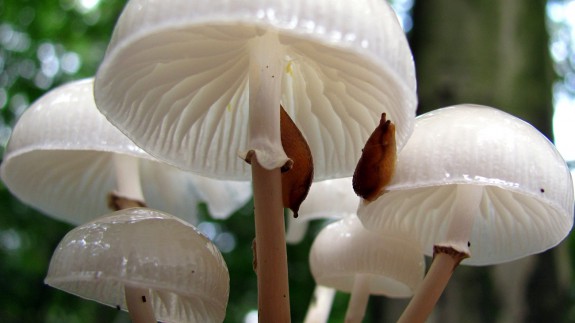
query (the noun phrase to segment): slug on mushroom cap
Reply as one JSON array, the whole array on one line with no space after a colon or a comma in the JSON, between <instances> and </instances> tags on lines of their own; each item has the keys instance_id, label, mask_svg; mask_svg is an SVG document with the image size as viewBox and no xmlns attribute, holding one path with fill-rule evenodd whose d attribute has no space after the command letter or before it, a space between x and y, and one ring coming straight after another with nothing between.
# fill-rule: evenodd
<instances>
[{"instance_id":1,"label":"slug on mushroom cap","mask_svg":"<svg viewBox=\"0 0 575 323\"><path fill-rule=\"evenodd\" d=\"M411 132L416 105L415 69L407 41L395 14L387 2L376 0L346 1L342 0L296 1L272 0L238 1L130 0L118 21L105 57L97 73L95 85L95 96L98 107L111 121L147 152L180 168L214 178L234 180L253 180L256 244L258 280L259 315L262 321L289 322L289 297L282 203L282 185L279 170L291 162L282 145L279 106L283 106L309 146L314 164L315 180L350 176L359 157L361 146L377 122L376 117L385 112L396 122L397 144L402 147ZM251 168L236 158L238 154L245 160L251 160ZM289 207L297 208L288 197Z\"/></svg>"},{"instance_id":2,"label":"slug on mushroom cap","mask_svg":"<svg viewBox=\"0 0 575 323\"><path fill-rule=\"evenodd\" d=\"M473 228L463 244L471 243L471 257L464 260L463 264L484 265L500 263L543 251L559 243L570 232L573 222L573 187L570 174L564 160L551 143L531 125L500 110L488 107L468 104L438 109L418 117L414 132L408 143L399 154L395 173L384 194L374 202L361 204L358 214L363 223L370 229L393 228L413 234L423 244L425 253L432 256L434 244L441 241L446 233L453 209L453 203L458 185L474 185L482 190L480 201L474 212Z\"/></svg>"},{"instance_id":3,"label":"slug on mushroom cap","mask_svg":"<svg viewBox=\"0 0 575 323\"><path fill-rule=\"evenodd\" d=\"M182 168L219 178L248 180L249 168L232 156L253 149L263 149L267 142L250 147L248 135L248 104L253 98L249 93L249 84L255 82L249 71L251 53L258 50L258 44L268 36L279 66L276 79L280 87L278 99L308 142L313 156L316 180L350 176L361 153L360 149L384 111L396 125L398 149L402 147L411 133L416 109L415 71L408 43L393 11L387 3L375 0L355 1L296 1L262 0L242 2L224 0L212 1L169 1L133 0L128 2L115 29L104 60L97 73L95 90L96 102L105 115L139 145L152 154ZM281 153L270 158L266 168L281 166L288 160L274 161ZM261 48L268 56L273 54L265 45ZM264 107L270 111L280 105L276 105Z\"/></svg>"},{"instance_id":4,"label":"slug on mushroom cap","mask_svg":"<svg viewBox=\"0 0 575 323\"><path fill-rule=\"evenodd\" d=\"M417 118L414 134L398 156L394 177L376 201L362 203L358 211L361 220L368 229L402 232L412 236L421 243L426 254L433 255L434 259L424 281L398 322L423 322L431 312L458 264L483 265L502 263L547 250L562 241L572 228L574 207L573 183L566 164L551 142L529 124L497 109L474 105L459 105L429 112Z\"/></svg>"}]
</instances>

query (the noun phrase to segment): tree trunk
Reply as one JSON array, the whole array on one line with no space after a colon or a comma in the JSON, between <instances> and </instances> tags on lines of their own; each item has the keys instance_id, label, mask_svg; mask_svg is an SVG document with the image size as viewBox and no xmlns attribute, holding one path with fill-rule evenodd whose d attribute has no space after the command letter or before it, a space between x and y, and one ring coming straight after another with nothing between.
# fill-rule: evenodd
<instances>
[{"instance_id":1,"label":"tree trunk","mask_svg":"<svg viewBox=\"0 0 575 323\"><path fill-rule=\"evenodd\" d=\"M532 124L548 137L552 138L552 85L554 77L548 46L548 36L545 19L545 1L494 0L461 1L443 0L416 1L413 10L413 29L410 36L417 72L419 103L419 114L442 107L464 103L473 103L491 106L508 112ZM508 264L505 268L460 266L455 273L429 322L503 322L511 318L515 322L560 322L565 320L568 286L561 286L558 281L554 250L534 257L531 261L521 261ZM512 276L520 286L512 291L495 284ZM514 304L512 311L507 304ZM520 270L522 275L514 276Z\"/></svg>"},{"instance_id":2,"label":"tree trunk","mask_svg":"<svg viewBox=\"0 0 575 323\"><path fill-rule=\"evenodd\" d=\"M416 1L413 12L414 26L411 37L412 45L416 63L421 113L448 105L463 103L473 103L489 105L502 109L531 123L546 135L551 136L553 70L548 48L548 36L545 20L545 1L494 0L461 1L439 0Z\"/></svg>"}]
</instances>

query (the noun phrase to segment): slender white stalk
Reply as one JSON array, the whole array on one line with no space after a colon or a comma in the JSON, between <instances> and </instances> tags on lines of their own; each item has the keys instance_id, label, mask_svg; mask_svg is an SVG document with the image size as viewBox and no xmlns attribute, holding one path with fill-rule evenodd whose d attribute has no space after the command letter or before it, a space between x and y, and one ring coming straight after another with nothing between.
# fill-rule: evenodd
<instances>
[{"instance_id":1,"label":"slender white stalk","mask_svg":"<svg viewBox=\"0 0 575 323\"><path fill-rule=\"evenodd\" d=\"M276 34L269 32L253 40L250 54L249 79L249 128L248 149L256 152L260 165L269 170L281 167L288 161L281 142L280 121L281 77L283 73L283 51Z\"/></svg>"},{"instance_id":2,"label":"slender white stalk","mask_svg":"<svg viewBox=\"0 0 575 323\"><path fill-rule=\"evenodd\" d=\"M333 288L317 285L314 290L313 296L307 311L304 321L304 323L326 323L328 320L336 290Z\"/></svg>"},{"instance_id":3,"label":"slender white stalk","mask_svg":"<svg viewBox=\"0 0 575 323\"><path fill-rule=\"evenodd\" d=\"M257 275L258 289L258 322L271 322L286 323L290 322L290 314L287 257L287 250L285 240L285 229L283 213L281 190L281 174L279 168L270 171L260 166L256 155L252 160L252 169L256 240L256 260L255 267Z\"/></svg>"},{"instance_id":4,"label":"slender white stalk","mask_svg":"<svg viewBox=\"0 0 575 323\"><path fill-rule=\"evenodd\" d=\"M288 160L281 143L280 122L280 107L282 60L282 53L277 34L267 33L254 40L251 49L249 79L249 149L255 153L251 160L254 197L256 246L256 270L258 282L258 318L259 322L290 323L289 292L287 262L287 250L285 240L285 227L283 211L280 167Z\"/></svg>"},{"instance_id":5,"label":"slender white stalk","mask_svg":"<svg viewBox=\"0 0 575 323\"><path fill-rule=\"evenodd\" d=\"M369 286L370 282L370 274L356 274L353 287L346 314L345 323L361 323L365 315L365 311L367 307L370 294L370 290Z\"/></svg>"},{"instance_id":6,"label":"slender white stalk","mask_svg":"<svg viewBox=\"0 0 575 323\"><path fill-rule=\"evenodd\" d=\"M483 187L475 185L458 185L450 223L448 227L444 241L435 245L434 250L434 259L423 281L397 323L415 323L419 322L423 323L431 313L451 277L453 272L462 260L470 256L469 245L473 243L470 241L471 233L476 214L480 204L483 193Z\"/></svg>"},{"instance_id":7,"label":"slender white stalk","mask_svg":"<svg viewBox=\"0 0 575 323\"><path fill-rule=\"evenodd\" d=\"M113 154L113 161L116 174L116 194L121 197L129 200L122 204L122 207L138 206L137 201L144 202L139 173L139 162L137 158L132 156L121 154ZM152 305L149 289L125 285L124 288L125 296L129 314L134 323L157 323Z\"/></svg>"},{"instance_id":8,"label":"slender white stalk","mask_svg":"<svg viewBox=\"0 0 575 323\"><path fill-rule=\"evenodd\" d=\"M476 217L484 190L483 186L470 184L466 185L457 185L454 207L451 212L451 219L444 240L437 245L446 246L450 246L458 251L470 255L469 247L472 228Z\"/></svg>"},{"instance_id":9,"label":"slender white stalk","mask_svg":"<svg viewBox=\"0 0 575 323\"><path fill-rule=\"evenodd\" d=\"M139 201L144 201L139 174L139 162L137 157L117 153L113 155L113 161L116 174L116 192L119 196Z\"/></svg>"},{"instance_id":10,"label":"slender white stalk","mask_svg":"<svg viewBox=\"0 0 575 323\"><path fill-rule=\"evenodd\" d=\"M131 320L135 323L156 323L156 321L151 302L150 294L148 289L136 287L126 285L124 286L126 301Z\"/></svg>"},{"instance_id":11,"label":"slender white stalk","mask_svg":"<svg viewBox=\"0 0 575 323\"><path fill-rule=\"evenodd\" d=\"M424 279L398 321L398 323L424 323L433 310L437 302L451 277L454 270L462 259L453 258L451 255L444 253L437 253L434 257L433 261Z\"/></svg>"}]
</instances>

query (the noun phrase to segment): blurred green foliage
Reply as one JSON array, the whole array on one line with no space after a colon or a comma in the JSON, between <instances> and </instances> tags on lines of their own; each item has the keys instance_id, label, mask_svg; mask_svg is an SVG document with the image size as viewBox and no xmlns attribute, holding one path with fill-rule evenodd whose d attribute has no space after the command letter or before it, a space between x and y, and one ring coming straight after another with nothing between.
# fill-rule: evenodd
<instances>
[{"instance_id":1,"label":"blurred green foliage","mask_svg":"<svg viewBox=\"0 0 575 323\"><path fill-rule=\"evenodd\" d=\"M91 11L84 10L80 1L69 0L55 1L24 0L14 1L0 0L0 156L2 156L13 125L26 107L49 89L69 81L93 75L103 55L115 21L123 5L123 1L103 1ZM0 182L0 274L3 278L0 282L0 322L117 322L128 321L127 314L56 290L43 283L51 255L57 244L71 226L54 220L20 203Z\"/></svg>"}]
</instances>

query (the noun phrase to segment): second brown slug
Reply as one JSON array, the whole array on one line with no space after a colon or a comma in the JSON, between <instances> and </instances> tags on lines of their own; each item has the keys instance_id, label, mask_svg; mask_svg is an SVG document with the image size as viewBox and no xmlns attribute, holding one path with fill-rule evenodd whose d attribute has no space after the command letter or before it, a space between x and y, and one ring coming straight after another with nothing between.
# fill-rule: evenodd
<instances>
[{"instance_id":1,"label":"second brown slug","mask_svg":"<svg viewBox=\"0 0 575 323\"><path fill-rule=\"evenodd\" d=\"M386 185L390 182L394 172L397 155L395 135L395 126L390 120L386 120L386 114L383 112L379 124L368 139L365 145L361 156L354 173L352 181L353 188L357 195L368 201L373 201L382 194Z\"/></svg>"}]
</instances>

